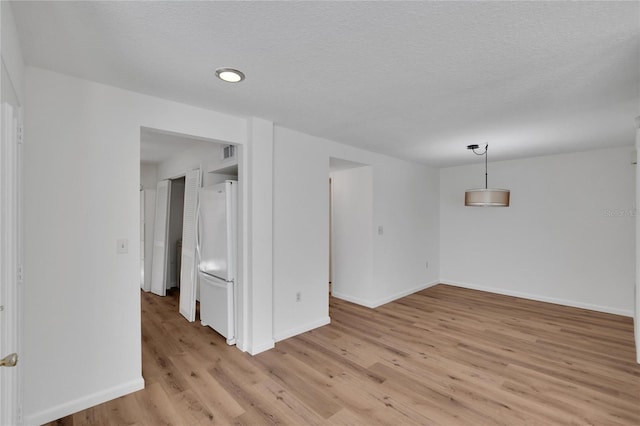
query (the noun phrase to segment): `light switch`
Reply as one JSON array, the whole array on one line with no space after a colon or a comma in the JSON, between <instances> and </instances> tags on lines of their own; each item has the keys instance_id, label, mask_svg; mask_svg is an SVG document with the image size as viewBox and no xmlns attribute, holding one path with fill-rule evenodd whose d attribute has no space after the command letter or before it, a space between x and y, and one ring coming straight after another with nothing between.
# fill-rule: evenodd
<instances>
[{"instance_id":1,"label":"light switch","mask_svg":"<svg viewBox=\"0 0 640 426\"><path fill-rule=\"evenodd\" d=\"M117 242L117 254L124 254L128 253L128 239L118 239Z\"/></svg>"}]
</instances>

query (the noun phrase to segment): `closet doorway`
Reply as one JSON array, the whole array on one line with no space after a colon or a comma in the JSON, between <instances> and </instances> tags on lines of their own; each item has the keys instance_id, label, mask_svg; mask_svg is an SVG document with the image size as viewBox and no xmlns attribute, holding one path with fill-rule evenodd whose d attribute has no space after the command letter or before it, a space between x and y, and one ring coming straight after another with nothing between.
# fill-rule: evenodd
<instances>
[{"instance_id":1,"label":"closet doorway","mask_svg":"<svg viewBox=\"0 0 640 426\"><path fill-rule=\"evenodd\" d=\"M185 176L170 179L170 190L167 245L168 252L167 259L167 269L166 290L174 288L180 289L180 278L182 247L182 241L184 217L185 191Z\"/></svg>"}]
</instances>

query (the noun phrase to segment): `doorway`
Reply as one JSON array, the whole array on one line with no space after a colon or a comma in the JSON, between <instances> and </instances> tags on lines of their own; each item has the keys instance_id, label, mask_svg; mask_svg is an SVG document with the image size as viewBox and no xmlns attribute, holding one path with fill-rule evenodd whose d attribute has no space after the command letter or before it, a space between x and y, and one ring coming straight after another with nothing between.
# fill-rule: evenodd
<instances>
[{"instance_id":1,"label":"doorway","mask_svg":"<svg viewBox=\"0 0 640 426\"><path fill-rule=\"evenodd\" d=\"M141 289L164 296L167 290L180 289L182 280L184 245L182 240L185 226L185 213L188 185L191 192L196 192L202 185L200 170L217 159L221 144L206 139L147 128L141 128L140 137L140 176L141 204L140 209L141 231ZM191 207L191 223L195 218L195 201ZM191 199L196 196L190 193ZM197 170L196 176L191 174ZM190 231L195 232L195 226Z\"/></svg>"},{"instance_id":2,"label":"doorway","mask_svg":"<svg viewBox=\"0 0 640 426\"><path fill-rule=\"evenodd\" d=\"M167 247L168 251L167 260L167 269L166 290L175 289L179 291L180 287L181 258L182 256L182 241L184 217L185 193L185 177L183 176L169 180L170 184L170 192L168 226L168 230Z\"/></svg>"},{"instance_id":3,"label":"doorway","mask_svg":"<svg viewBox=\"0 0 640 426\"><path fill-rule=\"evenodd\" d=\"M150 202L141 207L141 248L141 256L145 256L145 261L141 261L141 288L163 296L168 290L173 297L179 296L179 312L189 321L195 321L197 316L196 305L200 299L199 290L198 268L196 264L196 242L198 194L200 188L218 184L227 180L234 180L241 184L238 165L242 150L216 141L154 129L141 128L141 173L140 177L141 191L155 193L155 203ZM162 276L162 285L158 289L156 276ZM235 322L239 327L242 323L239 318ZM238 268L243 267L240 258ZM154 223L148 223L152 216ZM238 288L242 282L235 282ZM151 271L151 278L146 277ZM152 281L148 286L146 280ZM238 216L243 217L240 210Z\"/></svg>"},{"instance_id":4,"label":"doorway","mask_svg":"<svg viewBox=\"0 0 640 426\"><path fill-rule=\"evenodd\" d=\"M329 272L330 287L332 296L362 304L368 296L372 280L373 259L373 168L369 165L332 157L330 161L330 181Z\"/></svg>"}]
</instances>

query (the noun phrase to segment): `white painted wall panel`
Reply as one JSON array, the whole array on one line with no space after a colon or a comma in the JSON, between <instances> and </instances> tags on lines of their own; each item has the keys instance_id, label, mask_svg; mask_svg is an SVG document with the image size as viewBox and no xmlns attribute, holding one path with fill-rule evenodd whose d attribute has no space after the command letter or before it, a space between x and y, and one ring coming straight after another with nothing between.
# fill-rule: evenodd
<instances>
[{"instance_id":1,"label":"white painted wall panel","mask_svg":"<svg viewBox=\"0 0 640 426\"><path fill-rule=\"evenodd\" d=\"M140 166L140 183L144 189L151 189L155 190L158 180L162 180L158 178L158 168L156 164L142 163Z\"/></svg>"},{"instance_id":2,"label":"white painted wall panel","mask_svg":"<svg viewBox=\"0 0 640 426\"><path fill-rule=\"evenodd\" d=\"M0 40L1 45L0 50L2 58L2 65L5 69L9 78L8 82L12 88L3 87L2 92L3 96L8 92L13 92L15 95L19 104L23 106L25 97L25 67L12 8L11 2L4 1L0 3L1 10L0 17L1 21L0 26L2 30L2 36ZM3 98L3 103L8 101ZM17 104L10 103L14 106Z\"/></svg>"},{"instance_id":3,"label":"white painted wall panel","mask_svg":"<svg viewBox=\"0 0 640 426\"><path fill-rule=\"evenodd\" d=\"M484 164L441 169L441 281L465 286L616 313L631 315L634 278L634 166L630 165L632 147L628 147L493 163L489 163L489 186L511 189L511 206L507 208L486 208L464 207L464 190L470 187L477 187L484 177Z\"/></svg>"},{"instance_id":4,"label":"white painted wall panel","mask_svg":"<svg viewBox=\"0 0 640 426\"><path fill-rule=\"evenodd\" d=\"M273 223L273 274L274 338L278 341L328 322L329 198L329 159L326 146L276 127L274 144ZM300 293L300 302L296 301L296 293Z\"/></svg>"},{"instance_id":5,"label":"white painted wall panel","mask_svg":"<svg viewBox=\"0 0 640 426\"><path fill-rule=\"evenodd\" d=\"M248 164L247 181L240 183L239 189L240 205L244 205L244 191L248 190L253 195L250 201L248 213L249 224L248 229L249 238L253 243L252 247L248 247L248 258L247 273L252 286L247 293L238 292L238 299L246 301L250 339L243 339L242 345L248 352L255 354L273 348L274 344L274 312L276 308L274 301L273 269L274 265L274 234L273 230L275 218L274 203L274 126L272 122L257 118L250 118L249 123L247 150L242 153L247 156Z\"/></svg>"},{"instance_id":6,"label":"white painted wall panel","mask_svg":"<svg viewBox=\"0 0 640 426\"><path fill-rule=\"evenodd\" d=\"M206 171L214 165L220 164L220 152L222 145L212 141L210 144L198 146L191 148L181 152L177 155L163 162L158 164L158 179L170 179L180 176L184 176L187 171L200 168L203 174L204 184L206 186L214 184L214 176Z\"/></svg>"},{"instance_id":7,"label":"white painted wall panel","mask_svg":"<svg viewBox=\"0 0 640 426\"><path fill-rule=\"evenodd\" d=\"M412 163L390 158L376 161L374 168L374 227L383 226L384 234L374 236L374 278L376 282L375 291L371 296L372 306L377 306L437 283L439 276L439 180L438 171L416 163Z\"/></svg>"},{"instance_id":8,"label":"white painted wall panel","mask_svg":"<svg viewBox=\"0 0 640 426\"><path fill-rule=\"evenodd\" d=\"M11 2L0 2L0 23L1 33L0 97L3 107L10 104L15 122L21 125L21 112L25 102L24 85L25 67L15 24ZM3 258L14 264L2 270L14 277L18 264L24 264L24 237L23 207L21 196L24 187L21 169L23 162L23 146L16 146L15 153L17 167L14 185L10 184L0 191L4 197L8 188L15 187L17 198L16 217L7 220L14 238L10 238L10 233L2 232L2 243L14 241L15 253L3 253ZM23 285L15 286L15 281L2 278L6 298L3 302L6 306L3 314L1 338L8 337L14 348L4 345L1 357L15 350L22 358L24 345L22 339L23 331L22 320L25 312L21 309L24 298ZM15 423L18 417L18 411L23 404L22 378L24 374L24 365L20 361L17 366L1 373L2 388L0 422ZM12 168L5 163L1 168L10 175ZM0 131L8 130L5 122ZM4 159L10 159L11 155L3 155ZM9 149L4 154L14 152ZM15 300L16 304L11 304L10 300ZM12 183L10 178L6 183ZM10 329L12 335L8 335Z\"/></svg>"}]
</instances>

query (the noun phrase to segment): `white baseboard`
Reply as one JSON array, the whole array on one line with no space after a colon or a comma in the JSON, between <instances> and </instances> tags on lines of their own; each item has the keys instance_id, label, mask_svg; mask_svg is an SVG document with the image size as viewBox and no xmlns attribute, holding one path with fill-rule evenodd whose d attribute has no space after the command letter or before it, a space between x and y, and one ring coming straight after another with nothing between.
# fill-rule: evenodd
<instances>
[{"instance_id":1,"label":"white baseboard","mask_svg":"<svg viewBox=\"0 0 640 426\"><path fill-rule=\"evenodd\" d=\"M482 291L509 296L556 304L561 305L585 309L624 316L633 317L634 314L632 310L628 310L599 305L592 304L569 300L532 294L498 288L460 282L444 279L440 283L458 287Z\"/></svg>"},{"instance_id":2,"label":"white baseboard","mask_svg":"<svg viewBox=\"0 0 640 426\"><path fill-rule=\"evenodd\" d=\"M440 281L439 280L424 284L419 286L397 293L391 296L386 297L373 302L372 307L375 308L415 293L422 290L429 288L440 283Z\"/></svg>"},{"instance_id":3,"label":"white baseboard","mask_svg":"<svg viewBox=\"0 0 640 426\"><path fill-rule=\"evenodd\" d=\"M372 302L352 296L332 290L332 291L331 295L336 298L362 306L369 308L373 308Z\"/></svg>"},{"instance_id":4,"label":"white baseboard","mask_svg":"<svg viewBox=\"0 0 640 426\"><path fill-rule=\"evenodd\" d=\"M638 315L640 315L640 310L639 308L634 317L634 332L635 336L636 352L636 360L639 365L640 363L640 327Z\"/></svg>"},{"instance_id":5,"label":"white baseboard","mask_svg":"<svg viewBox=\"0 0 640 426\"><path fill-rule=\"evenodd\" d=\"M375 301L371 301L362 299L345 294L333 291L331 296L353 303L373 309L393 301L425 289L440 283L440 281L435 281L402 291Z\"/></svg>"},{"instance_id":6,"label":"white baseboard","mask_svg":"<svg viewBox=\"0 0 640 426\"><path fill-rule=\"evenodd\" d=\"M635 291L635 301L636 303L635 308L634 325L634 329L636 349L636 360L639 365L640 363L640 285L636 282Z\"/></svg>"},{"instance_id":7,"label":"white baseboard","mask_svg":"<svg viewBox=\"0 0 640 426\"><path fill-rule=\"evenodd\" d=\"M275 342L281 341L286 339L320 327L326 325L330 323L330 317L326 317L318 320L292 329L290 329L284 332L278 333L274 336Z\"/></svg>"},{"instance_id":8,"label":"white baseboard","mask_svg":"<svg viewBox=\"0 0 640 426\"><path fill-rule=\"evenodd\" d=\"M87 395L72 401L34 413L25 415L25 425L38 425L46 423L77 412L131 393L144 389L144 380L141 376L140 378L102 391Z\"/></svg>"},{"instance_id":9,"label":"white baseboard","mask_svg":"<svg viewBox=\"0 0 640 426\"><path fill-rule=\"evenodd\" d=\"M266 351L275 347L275 341L273 340L268 340L268 341L258 344L250 345L246 348L248 353L253 356L265 351Z\"/></svg>"}]
</instances>

